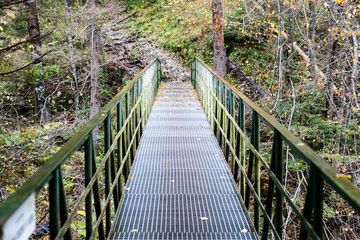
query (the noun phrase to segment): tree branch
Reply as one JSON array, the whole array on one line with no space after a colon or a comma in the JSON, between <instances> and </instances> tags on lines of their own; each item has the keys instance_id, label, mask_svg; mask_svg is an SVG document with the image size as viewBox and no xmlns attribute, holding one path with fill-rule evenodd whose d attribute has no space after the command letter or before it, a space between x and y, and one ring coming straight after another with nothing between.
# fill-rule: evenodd
<instances>
[{"instance_id":1,"label":"tree branch","mask_svg":"<svg viewBox=\"0 0 360 240\"><path fill-rule=\"evenodd\" d=\"M31 39L27 39L14 44L15 45L8 46L4 48L0 49L0 55L3 52L7 51L13 48L23 44L26 43L28 43L32 41L41 39L51 34L52 32L53 31L49 32L41 36Z\"/></svg>"},{"instance_id":2,"label":"tree branch","mask_svg":"<svg viewBox=\"0 0 360 240\"><path fill-rule=\"evenodd\" d=\"M18 1L11 1L5 2L1 4L0 5L0 9L6 7L17 4L22 3L28 1L26 0L20 0Z\"/></svg>"},{"instance_id":3,"label":"tree branch","mask_svg":"<svg viewBox=\"0 0 360 240\"><path fill-rule=\"evenodd\" d=\"M135 12L122 19L117 22L118 25L120 23L135 15L139 12L137 11L135 11Z\"/></svg>"},{"instance_id":4,"label":"tree branch","mask_svg":"<svg viewBox=\"0 0 360 240\"><path fill-rule=\"evenodd\" d=\"M257 92L263 97L267 96L267 94L261 87L257 85L257 83L253 81L253 80L246 76L244 72L239 68L238 68L236 64L227 58L226 65L231 71L230 73L235 76L235 77L244 81L248 84Z\"/></svg>"},{"instance_id":5,"label":"tree branch","mask_svg":"<svg viewBox=\"0 0 360 240\"><path fill-rule=\"evenodd\" d=\"M35 63L43 57L52 51L51 49L50 51L48 51L41 55L37 58L25 65L17 69L6 72L0 73L0 76L2 76L14 73L18 71L22 70Z\"/></svg>"}]
</instances>

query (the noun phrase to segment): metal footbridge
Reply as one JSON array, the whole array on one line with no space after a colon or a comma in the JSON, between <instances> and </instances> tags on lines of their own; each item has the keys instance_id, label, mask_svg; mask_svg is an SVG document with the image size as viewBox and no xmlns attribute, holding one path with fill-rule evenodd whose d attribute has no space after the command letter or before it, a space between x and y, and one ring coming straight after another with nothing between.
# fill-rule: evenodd
<instances>
[{"instance_id":1,"label":"metal footbridge","mask_svg":"<svg viewBox=\"0 0 360 240\"><path fill-rule=\"evenodd\" d=\"M360 211L360 191L347 178L332 167L305 144L272 117L217 74L198 58L192 64L191 82L161 82L161 65L159 60L155 60L144 69L128 84L92 119L82 128L14 194L0 208L0 239L20 239L42 223L43 219L49 219L49 239L134 239L138 240L177 239L229 240L234 239L323 239L325 234L323 220L325 210L329 207L326 198L329 188L357 215ZM67 175L74 157L81 155L83 160L83 186L74 202L67 185L72 177ZM290 180L287 170L291 164L298 166L300 162L303 168L297 179ZM44 198L49 200L48 208L41 205ZM291 186L297 181L299 188Z\"/></svg>"}]
</instances>

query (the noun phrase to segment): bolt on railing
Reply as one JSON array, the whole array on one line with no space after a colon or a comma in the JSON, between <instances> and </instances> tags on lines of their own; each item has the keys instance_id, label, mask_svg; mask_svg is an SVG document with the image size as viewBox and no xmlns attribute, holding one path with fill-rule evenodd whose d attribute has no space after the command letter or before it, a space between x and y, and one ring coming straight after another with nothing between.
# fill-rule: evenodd
<instances>
[{"instance_id":1,"label":"bolt on railing","mask_svg":"<svg viewBox=\"0 0 360 240\"><path fill-rule=\"evenodd\" d=\"M290 216L297 219L299 223L299 239L308 239L309 234L312 239L322 239L323 233L324 183L328 184L356 211L360 214L360 190L323 159L292 133L233 86L217 74L199 59L195 59L192 64L191 81L197 92L202 105L220 145L223 149L225 158L229 163L235 180L239 187L239 194L253 219L254 228L262 239L274 238L283 239L286 228L284 221L284 206L291 208ZM308 179L304 178L300 182L307 182L306 195L303 203L295 202L292 198L284 182L285 162L283 158L285 143L287 151L295 153L301 161L305 161L309 169ZM260 152L260 123L269 128L273 132L270 161ZM251 129L250 137L245 133ZM247 119L246 115L251 115L251 120ZM247 122L251 122L251 126L246 126ZM261 197L261 192L266 194Z\"/></svg>"},{"instance_id":2,"label":"bolt on railing","mask_svg":"<svg viewBox=\"0 0 360 240\"><path fill-rule=\"evenodd\" d=\"M50 239L72 239L71 230L71 225L79 214L80 210L85 201L85 221L86 239L107 239L111 226L112 216L119 206L124 183L128 179L132 162L148 117L160 82L161 68L160 60L155 59L133 79L112 99L83 127L49 160L0 207L0 239L4 239L8 236L3 227L21 205L33 194L38 192L48 184L49 209L50 231ZM65 195L64 185L61 167L71 158L75 151L84 151L85 187L74 204L68 202ZM99 140L95 143L93 134L99 127L103 128L104 141ZM103 146L104 151L102 155L96 156L96 146ZM116 119L113 125L112 116ZM71 211L67 210L71 204Z\"/></svg>"}]
</instances>

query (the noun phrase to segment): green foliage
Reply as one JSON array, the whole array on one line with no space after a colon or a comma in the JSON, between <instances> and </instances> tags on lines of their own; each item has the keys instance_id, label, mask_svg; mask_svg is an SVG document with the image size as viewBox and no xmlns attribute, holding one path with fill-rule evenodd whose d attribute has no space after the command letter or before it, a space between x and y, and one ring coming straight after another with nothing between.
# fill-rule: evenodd
<instances>
[{"instance_id":1,"label":"green foliage","mask_svg":"<svg viewBox=\"0 0 360 240\"><path fill-rule=\"evenodd\" d=\"M126 2L126 9L130 10L128 11L132 11L138 9L139 9L143 6L145 6L145 5L150 3L154 1L152 0L129 0L124 2Z\"/></svg>"},{"instance_id":2,"label":"green foliage","mask_svg":"<svg viewBox=\"0 0 360 240\"><path fill-rule=\"evenodd\" d=\"M48 80L51 78L55 78L59 72L60 71L60 67L56 65L47 65L44 67L42 62L39 63L34 65L33 77L36 83L39 79L42 79Z\"/></svg>"},{"instance_id":3,"label":"green foliage","mask_svg":"<svg viewBox=\"0 0 360 240\"><path fill-rule=\"evenodd\" d=\"M133 33L152 38L161 44L164 48L173 52L183 59L188 66L196 56L207 60L211 60L212 52L211 35L207 34L210 32L209 9L200 8L194 11L190 11L190 9L196 8L205 2L204 1L192 2L170 1L172 2L167 3L163 1L157 1L149 5L148 1L140 1L144 4L138 5L138 1L126 1L131 11L140 10L137 18L132 20L131 29ZM148 7L143 8L145 5Z\"/></svg>"}]
</instances>

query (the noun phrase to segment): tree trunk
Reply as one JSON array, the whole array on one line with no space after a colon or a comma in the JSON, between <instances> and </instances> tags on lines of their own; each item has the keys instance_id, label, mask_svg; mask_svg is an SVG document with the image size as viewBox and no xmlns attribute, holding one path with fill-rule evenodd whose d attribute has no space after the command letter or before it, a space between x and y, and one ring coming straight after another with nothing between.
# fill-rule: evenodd
<instances>
[{"instance_id":1,"label":"tree trunk","mask_svg":"<svg viewBox=\"0 0 360 240\"><path fill-rule=\"evenodd\" d=\"M95 0L89 0L90 11L92 15L90 20L91 30L90 34L91 46L91 103L90 118L94 117L99 111L100 107L100 100L99 85L98 81L100 65L101 61L100 42L100 33L96 23L96 17Z\"/></svg>"},{"instance_id":2,"label":"tree trunk","mask_svg":"<svg viewBox=\"0 0 360 240\"><path fill-rule=\"evenodd\" d=\"M355 80L357 75L358 69L357 65L358 65L359 58L358 47L359 49L359 44L357 40L357 37L354 30L353 32L352 30L353 46L353 57L354 55L353 62L353 67L351 77L351 89L353 97L354 102L356 107L359 108L359 104L357 96L356 85L356 80Z\"/></svg>"},{"instance_id":3,"label":"tree trunk","mask_svg":"<svg viewBox=\"0 0 360 240\"><path fill-rule=\"evenodd\" d=\"M315 55L313 49L313 44L315 40L316 20L316 13L315 4L313 1L309 1L310 20L309 30L308 45L308 53L310 61L310 68L312 73L316 72L315 71L315 67L314 69L315 63Z\"/></svg>"},{"instance_id":4,"label":"tree trunk","mask_svg":"<svg viewBox=\"0 0 360 240\"><path fill-rule=\"evenodd\" d=\"M73 77L73 84L74 98L75 106L76 118L79 114L79 91L77 75L76 67L74 59L74 52L72 34L71 36L70 22L67 16L65 16L65 20L67 24L70 27L66 28L66 34L68 39L69 45L68 44L69 49L70 61L71 66L71 70ZM63 0L63 2L65 9L66 14L70 13L68 4L67 0Z\"/></svg>"},{"instance_id":5,"label":"tree trunk","mask_svg":"<svg viewBox=\"0 0 360 240\"><path fill-rule=\"evenodd\" d=\"M212 2L213 24L213 34L214 56L215 70L221 77L226 78L226 51L224 41L224 26L223 15L222 0L213 0Z\"/></svg>"},{"instance_id":6,"label":"tree trunk","mask_svg":"<svg viewBox=\"0 0 360 240\"><path fill-rule=\"evenodd\" d=\"M40 28L38 19L37 4L37 0L29 0L25 3L28 9L28 16L27 20L30 43L33 45L33 49L31 53L33 61L40 58L41 54L41 47ZM35 84L35 93L37 100L38 108L40 112L40 123L46 123L50 121L50 111L47 102L47 98L46 79L40 77ZM41 60L37 61L41 63Z\"/></svg>"}]
</instances>

